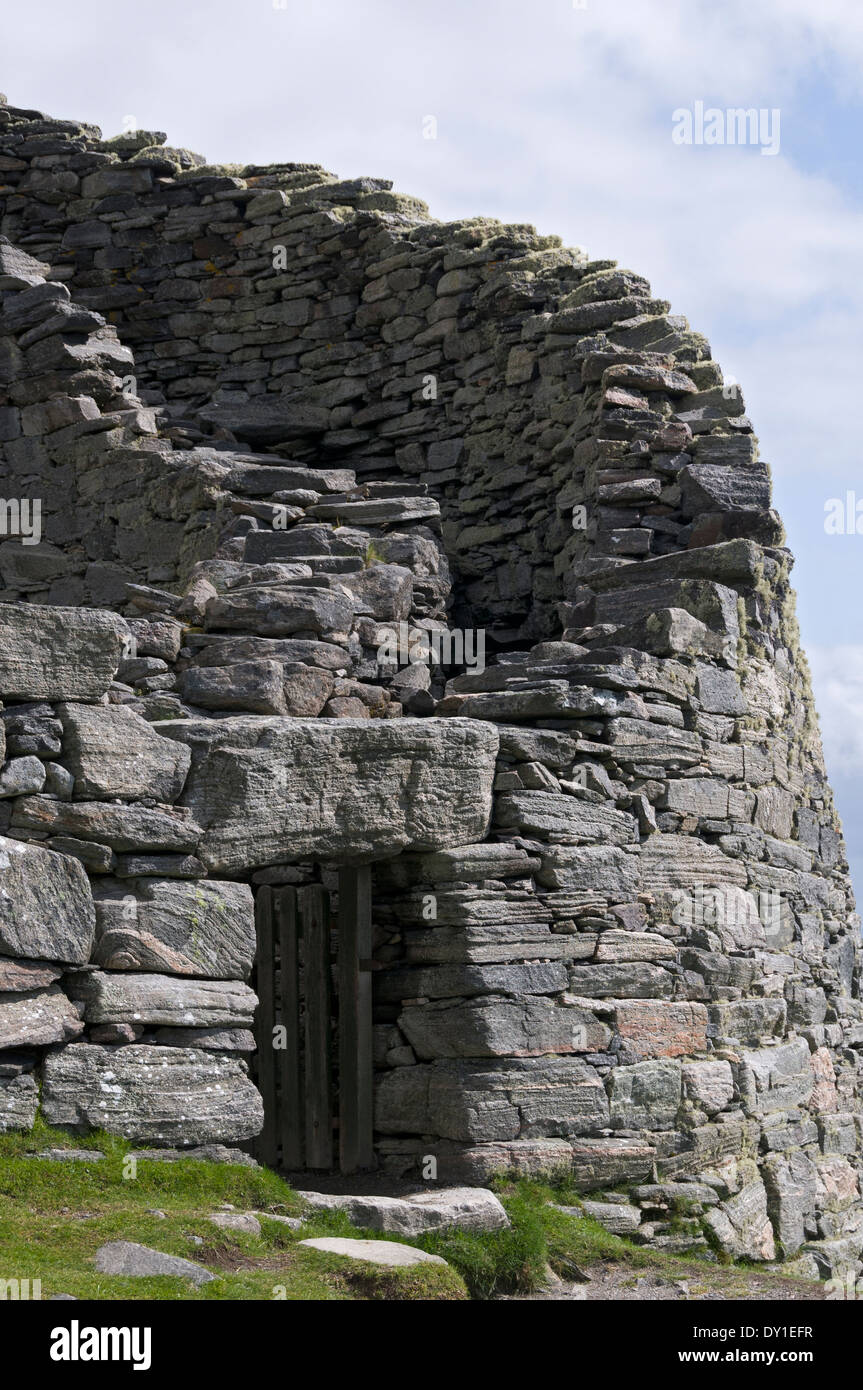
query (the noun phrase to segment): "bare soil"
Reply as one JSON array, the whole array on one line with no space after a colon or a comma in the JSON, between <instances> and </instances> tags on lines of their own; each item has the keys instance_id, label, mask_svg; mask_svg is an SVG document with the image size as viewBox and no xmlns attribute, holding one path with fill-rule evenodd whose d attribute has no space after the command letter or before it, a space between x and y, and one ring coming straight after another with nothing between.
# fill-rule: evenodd
<instances>
[{"instance_id":1,"label":"bare soil","mask_svg":"<svg viewBox=\"0 0 863 1390\"><path fill-rule=\"evenodd\" d=\"M694 1272L690 1264L681 1273L661 1274L648 1270L636 1270L622 1263L603 1261L582 1267L583 1281L571 1282L560 1280L551 1274L545 1288L529 1294L503 1295L500 1301L701 1301L705 1300L800 1301L824 1301L827 1296L824 1283L754 1272L746 1269L708 1265Z\"/></svg>"}]
</instances>

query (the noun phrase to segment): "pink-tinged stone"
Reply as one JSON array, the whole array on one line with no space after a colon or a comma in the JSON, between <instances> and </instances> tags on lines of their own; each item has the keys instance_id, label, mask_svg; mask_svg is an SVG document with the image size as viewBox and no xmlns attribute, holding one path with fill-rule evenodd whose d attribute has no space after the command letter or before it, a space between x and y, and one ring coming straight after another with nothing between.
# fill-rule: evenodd
<instances>
[{"instance_id":1,"label":"pink-tinged stone","mask_svg":"<svg viewBox=\"0 0 863 1390\"><path fill-rule=\"evenodd\" d=\"M691 1055L706 1051L708 1014L705 1005L688 1002L674 1003L655 1000L629 1000L617 1002L615 1010L615 1026L629 1050L645 1058Z\"/></svg>"},{"instance_id":2,"label":"pink-tinged stone","mask_svg":"<svg viewBox=\"0 0 863 1390\"><path fill-rule=\"evenodd\" d=\"M838 1155L822 1155L815 1158L819 1179L818 1205L828 1210L842 1210L857 1200L859 1192L859 1185L857 1173L845 1157Z\"/></svg>"},{"instance_id":3,"label":"pink-tinged stone","mask_svg":"<svg viewBox=\"0 0 863 1390\"><path fill-rule=\"evenodd\" d=\"M821 1113L833 1112L838 1109L838 1093L836 1088L833 1061L829 1051L823 1047L816 1050L809 1059L814 1078L814 1083L810 1104L813 1111Z\"/></svg>"}]
</instances>

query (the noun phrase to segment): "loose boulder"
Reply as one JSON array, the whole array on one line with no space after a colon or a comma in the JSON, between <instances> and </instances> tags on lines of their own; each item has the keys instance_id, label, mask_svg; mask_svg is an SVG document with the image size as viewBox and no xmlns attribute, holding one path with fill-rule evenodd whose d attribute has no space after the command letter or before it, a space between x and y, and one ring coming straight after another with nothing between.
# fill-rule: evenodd
<instances>
[{"instance_id":1,"label":"loose boulder","mask_svg":"<svg viewBox=\"0 0 863 1390\"><path fill-rule=\"evenodd\" d=\"M96 1270L103 1274L137 1277L167 1276L187 1279L197 1286L212 1282L216 1277L203 1267L185 1259L158 1251L134 1242L122 1241L113 1241L102 1246L97 1250L94 1263Z\"/></svg>"},{"instance_id":2,"label":"loose boulder","mask_svg":"<svg viewBox=\"0 0 863 1390\"><path fill-rule=\"evenodd\" d=\"M337 1210L346 1212L352 1224L364 1228L414 1236L428 1231L455 1228L463 1230L490 1231L503 1229L509 1225L509 1220L499 1199L487 1189L465 1187L433 1190L404 1197L335 1195L304 1191L297 1193L312 1210Z\"/></svg>"}]
</instances>

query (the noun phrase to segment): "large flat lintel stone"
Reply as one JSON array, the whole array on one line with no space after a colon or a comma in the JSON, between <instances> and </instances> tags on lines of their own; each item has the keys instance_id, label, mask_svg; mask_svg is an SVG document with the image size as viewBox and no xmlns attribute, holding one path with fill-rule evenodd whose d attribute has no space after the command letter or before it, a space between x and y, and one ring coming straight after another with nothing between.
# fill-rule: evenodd
<instances>
[{"instance_id":1,"label":"large flat lintel stone","mask_svg":"<svg viewBox=\"0 0 863 1390\"><path fill-rule=\"evenodd\" d=\"M391 857L403 850L432 851L475 842L486 835L499 734L493 727L468 720L401 719L392 721L239 717L220 720L182 720L161 722L159 731L191 746L193 759L182 801L205 831L197 852L211 872L234 875L270 864L312 857L322 862L364 862Z\"/></svg>"}]
</instances>

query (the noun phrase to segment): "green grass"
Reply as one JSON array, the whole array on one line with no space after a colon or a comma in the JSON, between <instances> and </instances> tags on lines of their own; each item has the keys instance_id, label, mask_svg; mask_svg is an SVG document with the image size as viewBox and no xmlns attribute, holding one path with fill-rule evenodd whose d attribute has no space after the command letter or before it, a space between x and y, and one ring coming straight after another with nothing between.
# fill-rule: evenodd
<instances>
[{"instance_id":1,"label":"green grass","mask_svg":"<svg viewBox=\"0 0 863 1390\"><path fill-rule=\"evenodd\" d=\"M269 1169L187 1160L176 1162L139 1160L133 1177L128 1166L129 1143L103 1133L77 1139L39 1124L28 1134L0 1135L0 1279L41 1279L43 1299L61 1291L88 1300L464 1300L532 1292L544 1283L548 1267L566 1281L578 1280L583 1272L613 1265L687 1281L694 1292L711 1290L726 1298L767 1296L752 1291L751 1278L783 1280L788 1278L718 1261L715 1252L674 1256L632 1244L585 1217L560 1211L557 1204L579 1208L581 1200L564 1179L546 1183L500 1179L492 1183L507 1210L511 1225L502 1231L477 1233L453 1230L409 1238L353 1228L343 1212L310 1212L299 1231L261 1215L261 1236L221 1230L207 1218L225 1202L242 1211L303 1217L302 1200ZM199 1289L183 1279L105 1276L94 1269L93 1258L100 1244L122 1238L196 1261L218 1277ZM398 1240L443 1257L449 1265L388 1270L301 1247L300 1239L328 1235ZM58 1162L24 1156L49 1147L101 1150L106 1157L90 1161Z\"/></svg>"},{"instance_id":2,"label":"green grass","mask_svg":"<svg viewBox=\"0 0 863 1390\"><path fill-rule=\"evenodd\" d=\"M239 1211L255 1210L280 1215L301 1215L302 1202L277 1175L266 1169L188 1160L180 1162L138 1161L136 1176L124 1176L130 1144L103 1134L80 1140L40 1126L28 1135L0 1135L0 1278L41 1279L43 1299L61 1291L86 1300L290 1300L465 1299L466 1290L456 1271L435 1266L387 1270L300 1247L300 1239L331 1233L329 1220L310 1219L299 1232L264 1217L260 1236L220 1230L207 1217L227 1201ZM218 1276L214 1282L197 1289L186 1280L166 1277L136 1278L101 1275L93 1266L94 1253L105 1241L131 1240L199 1263ZM105 1158L68 1163L24 1157L26 1152L49 1147L101 1149ZM348 1226L342 1233L357 1236Z\"/></svg>"}]
</instances>

